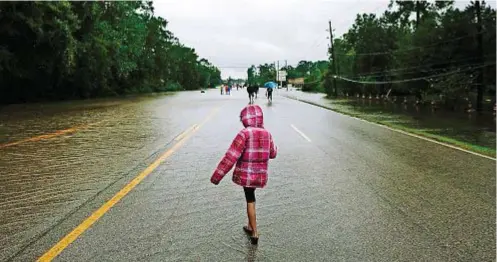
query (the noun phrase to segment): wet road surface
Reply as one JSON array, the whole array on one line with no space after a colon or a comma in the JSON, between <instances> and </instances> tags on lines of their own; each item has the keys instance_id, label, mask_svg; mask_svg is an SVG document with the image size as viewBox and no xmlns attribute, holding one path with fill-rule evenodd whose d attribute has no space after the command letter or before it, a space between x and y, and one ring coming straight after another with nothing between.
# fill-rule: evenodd
<instances>
[{"instance_id":1,"label":"wet road surface","mask_svg":"<svg viewBox=\"0 0 497 262\"><path fill-rule=\"evenodd\" d=\"M360 118L389 125L395 125L412 129L431 135L454 139L458 141L475 145L475 147L484 147L495 154L496 142L496 128L495 118L490 111L486 111L481 115L474 112L468 113L461 109L453 111L445 108L426 104L417 106L412 102L407 103L387 101L380 99L358 98L354 97L333 99L326 99L326 95L321 93L309 93L293 90L284 94L287 97L316 104L326 108L330 108L338 112L345 112L350 115L358 115Z\"/></svg>"},{"instance_id":2,"label":"wet road surface","mask_svg":"<svg viewBox=\"0 0 497 262\"><path fill-rule=\"evenodd\" d=\"M209 180L213 170L241 126L238 117L240 110L249 101L245 90L233 91L231 96L221 96L216 89L203 94L196 92L111 102L99 102L94 106L70 106L71 110L50 108L1 111L0 184L0 260L32 261L42 255L162 155L174 148L172 154L56 257L56 261L408 261L495 261L495 161L490 160L408 136L326 110L279 96L277 90L272 104L267 104L262 91L256 102L264 109L266 128L271 131L279 150L277 159L271 161L268 187L256 191L258 225L260 232L259 247L252 247L241 228L246 222L243 190L232 183L229 175L216 187ZM51 133L49 138L28 139ZM189 137L182 134L185 130L194 130ZM56 130L72 129L62 134ZM9 146L17 141L25 142Z\"/></svg>"}]
</instances>

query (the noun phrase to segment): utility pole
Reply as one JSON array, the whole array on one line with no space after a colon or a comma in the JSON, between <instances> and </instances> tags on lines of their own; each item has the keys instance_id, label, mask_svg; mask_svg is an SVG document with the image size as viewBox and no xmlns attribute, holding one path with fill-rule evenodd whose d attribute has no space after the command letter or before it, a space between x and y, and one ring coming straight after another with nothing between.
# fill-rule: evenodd
<instances>
[{"instance_id":1,"label":"utility pole","mask_svg":"<svg viewBox=\"0 0 497 262\"><path fill-rule=\"evenodd\" d=\"M329 21L329 28L330 38L332 58L334 74L333 75L334 94L335 98L336 97L338 96L336 80L337 74L337 62L335 57L335 53L333 41L333 36L331 24L331 21Z\"/></svg>"},{"instance_id":2,"label":"utility pole","mask_svg":"<svg viewBox=\"0 0 497 262\"><path fill-rule=\"evenodd\" d=\"M286 88L288 92L288 73L287 60L285 60L285 70L287 74L286 75Z\"/></svg>"},{"instance_id":3,"label":"utility pole","mask_svg":"<svg viewBox=\"0 0 497 262\"><path fill-rule=\"evenodd\" d=\"M416 1L415 3L416 15L416 30L418 29L420 20L420 1Z\"/></svg>"},{"instance_id":4,"label":"utility pole","mask_svg":"<svg viewBox=\"0 0 497 262\"><path fill-rule=\"evenodd\" d=\"M276 62L273 63L275 70L277 67ZM277 81L277 74L278 74L276 70L276 77L275 81Z\"/></svg>"},{"instance_id":5,"label":"utility pole","mask_svg":"<svg viewBox=\"0 0 497 262\"><path fill-rule=\"evenodd\" d=\"M277 81L278 77L277 79L278 76L278 72L276 70L276 77L275 81ZM276 62L273 63L275 70L277 67Z\"/></svg>"},{"instance_id":6,"label":"utility pole","mask_svg":"<svg viewBox=\"0 0 497 262\"><path fill-rule=\"evenodd\" d=\"M277 62L277 83L281 82L278 80L280 80L279 73L279 59Z\"/></svg>"},{"instance_id":7,"label":"utility pole","mask_svg":"<svg viewBox=\"0 0 497 262\"><path fill-rule=\"evenodd\" d=\"M484 63L483 54L483 47L482 43L483 41L482 37L481 14L480 1L475 1L475 5L477 20L477 54L479 62L482 64ZM481 67L478 75L477 82L478 83L477 88L477 112L481 113L483 110L483 95L485 86L484 85L484 67Z\"/></svg>"}]
</instances>

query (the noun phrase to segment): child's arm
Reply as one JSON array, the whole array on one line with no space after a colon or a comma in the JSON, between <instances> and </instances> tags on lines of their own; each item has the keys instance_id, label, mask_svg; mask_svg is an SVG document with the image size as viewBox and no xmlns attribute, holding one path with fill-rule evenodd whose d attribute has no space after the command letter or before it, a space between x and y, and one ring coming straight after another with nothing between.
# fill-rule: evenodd
<instances>
[{"instance_id":1,"label":"child's arm","mask_svg":"<svg viewBox=\"0 0 497 262\"><path fill-rule=\"evenodd\" d=\"M243 152L245 148L245 141L246 139L244 133L240 132L235 138L232 143L230 147L223 158L218 165L211 178L211 182L217 185L223 178L232 168L238 160Z\"/></svg>"},{"instance_id":2,"label":"child's arm","mask_svg":"<svg viewBox=\"0 0 497 262\"><path fill-rule=\"evenodd\" d=\"M272 136L270 136L270 156L269 154L270 159L275 159L277 155L277 147L276 147L272 138Z\"/></svg>"}]
</instances>

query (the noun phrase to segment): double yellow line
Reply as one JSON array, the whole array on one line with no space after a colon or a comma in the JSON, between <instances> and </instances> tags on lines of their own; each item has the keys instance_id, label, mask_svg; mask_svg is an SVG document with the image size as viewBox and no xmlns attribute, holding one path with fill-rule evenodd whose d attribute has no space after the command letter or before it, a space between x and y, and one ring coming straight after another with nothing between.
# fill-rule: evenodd
<instances>
[{"instance_id":1,"label":"double yellow line","mask_svg":"<svg viewBox=\"0 0 497 262\"><path fill-rule=\"evenodd\" d=\"M181 134L175 139L177 143L164 153L123 188L108 201L95 211L87 218L39 258L37 261L51 261L82 234L124 197L164 161L176 151L204 125L208 121L219 111L219 107L214 109L213 109L204 121L198 125L194 125Z\"/></svg>"}]
</instances>

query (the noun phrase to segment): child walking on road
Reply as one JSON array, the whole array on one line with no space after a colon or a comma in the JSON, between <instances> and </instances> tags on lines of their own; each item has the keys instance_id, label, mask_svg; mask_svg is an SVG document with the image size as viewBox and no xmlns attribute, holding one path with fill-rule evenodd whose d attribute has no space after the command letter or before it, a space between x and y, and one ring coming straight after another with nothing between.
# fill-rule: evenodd
<instances>
[{"instance_id":1,"label":"child walking on road","mask_svg":"<svg viewBox=\"0 0 497 262\"><path fill-rule=\"evenodd\" d=\"M232 168L236 164L232 178L233 182L243 187L245 195L247 206L248 225L243 227L243 230L250 235L251 243L257 245L259 237L256 224L255 193L256 188L262 188L266 186L268 175L268 165L269 159L275 159L277 154L277 149L273 141L271 133L264 128L263 123L263 113L261 108L257 105L249 105L241 110L240 119L245 128L238 133L225 155L218 165L211 178L213 184L217 185Z\"/></svg>"}]
</instances>

